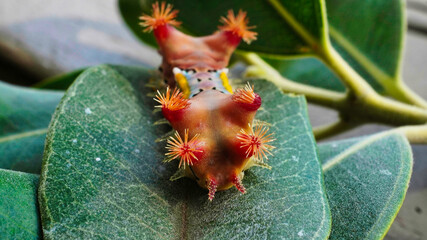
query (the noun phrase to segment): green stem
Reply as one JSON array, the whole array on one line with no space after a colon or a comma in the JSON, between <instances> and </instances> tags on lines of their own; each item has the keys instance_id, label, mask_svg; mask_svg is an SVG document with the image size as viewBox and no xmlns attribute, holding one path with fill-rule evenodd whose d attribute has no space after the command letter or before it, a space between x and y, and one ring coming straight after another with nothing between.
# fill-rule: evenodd
<instances>
[{"instance_id":1,"label":"green stem","mask_svg":"<svg viewBox=\"0 0 427 240\"><path fill-rule=\"evenodd\" d=\"M326 138L333 136L338 134L352 129L361 125L363 123L361 122L348 122L341 119L331 124L313 128L313 133L317 141Z\"/></svg>"},{"instance_id":2,"label":"green stem","mask_svg":"<svg viewBox=\"0 0 427 240\"><path fill-rule=\"evenodd\" d=\"M410 143L415 144L427 144L427 125L417 125L415 126L406 126L397 128L393 131L401 132L400 133L404 134Z\"/></svg>"},{"instance_id":3,"label":"green stem","mask_svg":"<svg viewBox=\"0 0 427 240\"><path fill-rule=\"evenodd\" d=\"M385 89L386 93L390 96L400 101L416 105L416 106L427 109L427 102L411 89L402 81L400 80L394 84L388 84L388 85Z\"/></svg>"},{"instance_id":4,"label":"green stem","mask_svg":"<svg viewBox=\"0 0 427 240\"><path fill-rule=\"evenodd\" d=\"M298 83L287 79L280 74L277 70L272 67L256 54L254 53L239 53L239 55L244 61L253 66L249 68L248 67L247 76L254 76L262 78L267 80L273 83L279 87L283 92L302 94L306 96L308 100L314 103L325 106L331 107L336 109L340 109L342 108L346 98L345 94L320 88Z\"/></svg>"},{"instance_id":5,"label":"green stem","mask_svg":"<svg viewBox=\"0 0 427 240\"><path fill-rule=\"evenodd\" d=\"M331 45L330 43L326 43L319 51L319 56L340 78L349 88L351 94L348 100L349 105L346 109L344 113L348 115L355 115L355 117L364 118L368 120L381 122L394 125L422 124L427 122L427 110L388 99L379 95L336 51Z\"/></svg>"}]
</instances>

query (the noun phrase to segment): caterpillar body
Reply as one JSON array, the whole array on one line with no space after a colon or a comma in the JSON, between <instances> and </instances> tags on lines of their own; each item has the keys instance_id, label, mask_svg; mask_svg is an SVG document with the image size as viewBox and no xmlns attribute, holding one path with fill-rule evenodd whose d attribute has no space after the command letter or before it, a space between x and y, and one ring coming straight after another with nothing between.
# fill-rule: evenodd
<instances>
[{"instance_id":1,"label":"caterpillar body","mask_svg":"<svg viewBox=\"0 0 427 240\"><path fill-rule=\"evenodd\" d=\"M253 87L248 85L244 88L233 91L228 79L228 71L227 66L231 55L242 40L249 42L256 39L257 33L250 30L245 12L241 11L236 15L230 10L227 17L221 17L222 24L218 31L209 36L193 37L185 34L174 28L181 23L175 20L178 11L172 9L172 5L157 2L152 5L153 9L152 15L144 15L140 17L142 26L148 31L153 31L154 35L159 46L159 51L163 58L162 64L160 68L168 85L166 93L157 92L156 101L160 103L160 107L164 116L176 131L174 136L170 137L167 142L166 161L179 160L179 169L173 178L186 177L193 178L200 186L209 190L208 198L212 201L215 195L216 191L230 189L233 185L242 193L246 192L242 182L245 170L253 166L269 166L263 163L274 147L269 144L274 140L267 126L260 124L253 125L254 117L262 102L260 96L254 92Z\"/></svg>"}]
</instances>

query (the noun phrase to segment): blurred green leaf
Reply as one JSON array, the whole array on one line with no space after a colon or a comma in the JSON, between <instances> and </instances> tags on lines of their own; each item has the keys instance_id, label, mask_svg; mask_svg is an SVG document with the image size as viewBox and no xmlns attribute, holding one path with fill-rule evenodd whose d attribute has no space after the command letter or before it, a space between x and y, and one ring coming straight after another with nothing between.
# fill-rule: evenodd
<instances>
[{"instance_id":1,"label":"blurred green leaf","mask_svg":"<svg viewBox=\"0 0 427 240\"><path fill-rule=\"evenodd\" d=\"M247 170L244 180L248 193L242 196L236 189L218 192L213 202L208 200L206 191L197 186L195 182L185 179L174 182L168 180L176 169L176 164L163 164L164 145L154 141L170 129L152 125L161 115L153 115L153 98L145 96L153 90L144 86L149 76L148 71L138 68L105 66L87 69L68 90L53 118L48 135L39 193L45 238L52 239L103 238L110 239L173 239L177 238L200 239L228 239L232 237L243 239L285 238L326 239L330 230L330 214L323 187L320 165L317 158L315 144L310 127L304 98L284 95L271 83L261 81L253 82L265 102L257 117L273 124L272 129L277 140L275 155L268 162L274 170L259 168Z\"/></svg>"},{"instance_id":2,"label":"blurred green leaf","mask_svg":"<svg viewBox=\"0 0 427 240\"><path fill-rule=\"evenodd\" d=\"M0 169L0 235L1 239L23 239L27 240L36 239L41 239L41 230L38 213L37 204L37 199L36 195L39 177L37 175Z\"/></svg>"},{"instance_id":3,"label":"blurred green leaf","mask_svg":"<svg viewBox=\"0 0 427 240\"><path fill-rule=\"evenodd\" d=\"M281 73L285 77L290 80L305 84L323 88L340 92L345 92L346 88L339 78L320 61L316 58L308 58L286 59L274 59L264 58L267 62Z\"/></svg>"},{"instance_id":4,"label":"blurred green leaf","mask_svg":"<svg viewBox=\"0 0 427 240\"><path fill-rule=\"evenodd\" d=\"M389 87L400 81L402 56L405 29L404 2L401 0L389 0L385 1L371 0L362 1L354 0L326 0L329 25L329 32L333 45L350 65L378 92L383 93L385 88ZM270 63L286 77L294 81L333 90L344 91L344 86L336 76L322 63L319 60L310 58L301 58L297 59L265 59Z\"/></svg>"},{"instance_id":5,"label":"blurred green leaf","mask_svg":"<svg viewBox=\"0 0 427 240\"><path fill-rule=\"evenodd\" d=\"M47 129L53 113L64 92L40 90L15 86L1 82L0 83L0 168L10 169L32 173L40 173L41 161Z\"/></svg>"},{"instance_id":6,"label":"blurred green leaf","mask_svg":"<svg viewBox=\"0 0 427 240\"><path fill-rule=\"evenodd\" d=\"M386 132L367 137L327 143L319 145L319 157L322 161L326 187L332 215L332 230L330 239L382 239L387 232L402 204L407 190L412 171L412 157L411 148L405 137L391 132Z\"/></svg>"},{"instance_id":7,"label":"blurred green leaf","mask_svg":"<svg viewBox=\"0 0 427 240\"><path fill-rule=\"evenodd\" d=\"M296 24L305 30L316 42L323 38L325 26L323 21L322 10L324 7L321 0L304 0L296 1L292 0L254 1L239 0L221 1L203 1L175 0L173 1L166 1L173 4L175 9L180 10L177 20L182 22L181 30L195 36L209 35L216 31L218 25L223 25L219 22L220 16L226 16L229 9L233 9L236 14L240 9L247 11L250 21L250 25L257 26L258 39L249 45L242 43L239 47L240 50L251 51L267 55L295 55L311 53L311 49L294 30ZM123 18L129 27L138 38L152 46L156 46L154 37L152 33L143 33L138 18L142 13L151 14L151 4L156 1L144 0L140 1L136 0L119 0L119 7ZM284 21L277 8L270 2L276 2L284 8L294 20L291 26L288 22Z\"/></svg>"},{"instance_id":8,"label":"blurred green leaf","mask_svg":"<svg viewBox=\"0 0 427 240\"><path fill-rule=\"evenodd\" d=\"M363 1L353 0L326 0L330 35L333 45L340 53L352 66L360 74L372 84L382 85L384 86L394 81L400 80L402 55L404 42L404 35L406 30L405 9L403 0L367 0Z\"/></svg>"},{"instance_id":9,"label":"blurred green leaf","mask_svg":"<svg viewBox=\"0 0 427 240\"><path fill-rule=\"evenodd\" d=\"M74 81L86 68L82 68L84 69L78 69L74 71L67 73L55 76L45 79L42 81L37 83L32 87L44 89L61 90L66 90Z\"/></svg>"}]
</instances>

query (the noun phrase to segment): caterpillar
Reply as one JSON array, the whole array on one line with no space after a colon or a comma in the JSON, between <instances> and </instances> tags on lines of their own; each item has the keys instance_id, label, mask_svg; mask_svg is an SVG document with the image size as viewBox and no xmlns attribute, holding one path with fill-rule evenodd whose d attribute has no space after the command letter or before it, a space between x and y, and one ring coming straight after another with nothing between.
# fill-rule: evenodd
<instances>
[{"instance_id":1,"label":"caterpillar","mask_svg":"<svg viewBox=\"0 0 427 240\"><path fill-rule=\"evenodd\" d=\"M266 125L254 123L254 117L262 102L261 98L249 84L243 88L233 91L228 78L228 71L227 67L231 55L243 39L247 44L256 39L257 33L253 31L245 12L240 10L236 16L230 9L227 16L220 19L223 25L219 26L219 30L211 35L200 37L192 37L176 29L181 23L176 20L178 10L173 10L173 5L155 2L152 6L152 15L141 15L140 20L145 32L153 32L163 59L159 68L168 86L165 93L158 91L154 100L158 102L164 117L169 121L176 133L167 140L166 162L179 159L179 168L173 179L184 177L192 178L202 187L208 189L208 199L212 201L217 191L229 189L234 185L243 195L246 191L242 182L245 170L253 166L268 166L264 162L271 155L273 136Z\"/></svg>"}]
</instances>

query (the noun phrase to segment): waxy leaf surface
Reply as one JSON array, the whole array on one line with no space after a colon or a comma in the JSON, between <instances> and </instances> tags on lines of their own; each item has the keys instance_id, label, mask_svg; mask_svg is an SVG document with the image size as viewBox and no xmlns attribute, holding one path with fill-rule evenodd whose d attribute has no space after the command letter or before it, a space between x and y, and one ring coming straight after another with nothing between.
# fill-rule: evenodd
<instances>
[{"instance_id":1,"label":"waxy leaf surface","mask_svg":"<svg viewBox=\"0 0 427 240\"><path fill-rule=\"evenodd\" d=\"M385 132L367 137L334 142L319 145L319 157L322 161L326 187L332 215L332 230L330 239L383 239L403 202L412 172L412 157L411 148L405 137L391 132Z\"/></svg>"},{"instance_id":2,"label":"waxy leaf surface","mask_svg":"<svg viewBox=\"0 0 427 240\"><path fill-rule=\"evenodd\" d=\"M82 73L68 90L55 114L49 129L39 191L44 237L48 239L93 239L97 238L118 239L226 239L233 237L240 239L291 238L326 239L330 230L330 214L324 191L320 165L317 158L315 144L307 116L305 98L284 95L271 84L263 81L254 82L255 88L263 98L264 104L257 118L271 123L276 138L274 155L268 162L273 169L253 168L246 172L243 182L247 189L247 194L242 195L235 189L218 192L213 201L209 202L206 190L202 189L192 180L182 179L172 182L168 178L177 170L177 161L164 164L165 143L154 143L158 138L170 130L168 126L152 125L161 118L160 113L154 111L152 97L146 97L154 91L145 86L150 76L147 70L127 67L101 66L88 69Z\"/></svg>"},{"instance_id":3,"label":"waxy leaf surface","mask_svg":"<svg viewBox=\"0 0 427 240\"><path fill-rule=\"evenodd\" d=\"M37 175L0 169L0 239L23 239L28 240L37 239L41 239L41 230L37 206L37 198L36 196L39 176Z\"/></svg>"}]
</instances>

